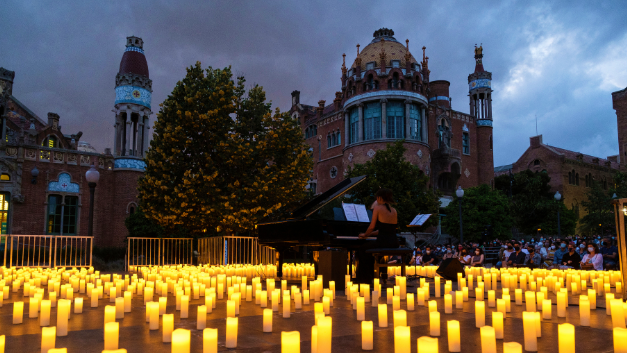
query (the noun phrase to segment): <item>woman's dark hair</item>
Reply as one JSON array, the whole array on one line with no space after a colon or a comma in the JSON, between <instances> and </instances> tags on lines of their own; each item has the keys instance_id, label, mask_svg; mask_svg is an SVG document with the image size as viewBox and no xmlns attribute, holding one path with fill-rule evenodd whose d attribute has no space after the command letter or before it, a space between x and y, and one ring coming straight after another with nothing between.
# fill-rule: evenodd
<instances>
[{"instance_id":1,"label":"woman's dark hair","mask_svg":"<svg viewBox=\"0 0 627 353\"><path fill-rule=\"evenodd\" d=\"M597 245L596 244L592 242L593 243L591 243L587 245L588 247L592 246L594 249L595 255L599 253L599 249Z\"/></svg>"},{"instance_id":2,"label":"woman's dark hair","mask_svg":"<svg viewBox=\"0 0 627 353\"><path fill-rule=\"evenodd\" d=\"M475 251L479 250L480 254L481 255L485 254L484 253L483 249L479 248L476 248Z\"/></svg>"},{"instance_id":3,"label":"woman's dark hair","mask_svg":"<svg viewBox=\"0 0 627 353\"><path fill-rule=\"evenodd\" d=\"M385 188L381 188L376 192L375 197L383 199L384 203L389 212L391 210L389 206L389 203L394 203L393 194L393 192L389 189Z\"/></svg>"}]
</instances>

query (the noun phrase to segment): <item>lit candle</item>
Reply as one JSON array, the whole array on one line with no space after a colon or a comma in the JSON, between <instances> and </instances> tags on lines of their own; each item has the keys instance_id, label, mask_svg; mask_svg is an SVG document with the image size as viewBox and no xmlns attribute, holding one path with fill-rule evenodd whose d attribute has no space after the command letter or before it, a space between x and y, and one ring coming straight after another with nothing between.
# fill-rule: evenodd
<instances>
[{"instance_id":1,"label":"lit candle","mask_svg":"<svg viewBox=\"0 0 627 353\"><path fill-rule=\"evenodd\" d=\"M228 348L236 348L237 346L238 324L238 318L234 317L227 317L226 330L226 342L225 346Z\"/></svg>"},{"instance_id":2,"label":"lit candle","mask_svg":"<svg viewBox=\"0 0 627 353\"><path fill-rule=\"evenodd\" d=\"M0 335L0 353L5 353L5 335ZM4 293L8 293L8 291L4 291Z\"/></svg>"},{"instance_id":3,"label":"lit candle","mask_svg":"<svg viewBox=\"0 0 627 353\"><path fill-rule=\"evenodd\" d=\"M189 312L189 296L187 295L182 295L181 298L180 318L188 318Z\"/></svg>"},{"instance_id":4,"label":"lit candle","mask_svg":"<svg viewBox=\"0 0 627 353\"><path fill-rule=\"evenodd\" d=\"M203 329L203 353L218 353L218 329L208 328Z\"/></svg>"},{"instance_id":5,"label":"lit candle","mask_svg":"<svg viewBox=\"0 0 627 353\"><path fill-rule=\"evenodd\" d=\"M270 309L264 309L263 312L263 332L272 332L272 310Z\"/></svg>"},{"instance_id":6,"label":"lit candle","mask_svg":"<svg viewBox=\"0 0 627 353\"><path fill-rule=\"evenodd\" d=\"M40 327L41 326L49 326L50 322L50 318L51 304L50 300L43 300L42 299L41 304Z\"/></svg>"},{"instance_id":7,"label":"lit candle","mask_svg":"<svg viewBox=\"0 0 627 353\"><path fill-rule=\"evenodd\" d=\"M119 334L119 322L110 322L105 324L104 331L104 350L118 350Z\"/></svg>"},{"instance_id":8,"label":"lit candle","mask_svg":"<svg viewBox=\"0 0 627 353\"><path fill-rule=\"evenodd\" d=\"M331 301L329 297L325 296L322 298L323 310L326 316L330 314L330 305Z\"/></svg>"},{"instance_id":9,"label":"lit candle","mask_svg":"<svg viewBox=\"0 0 627 353\"><path fill-rule=\"evenodd\" d=\"M379 327L388 327L387 307L387 304L379 304L378 307L378 323Z\"/></svg>"},{"instance_id":10,"label":"lit candle","mask_svg":"<svg viewBox=\"0 0 627 353\"><path fill-rule=\"evenodd\" d=\"M429 312L437 311L437 302L434 300L428 302L428 306Z\"/></svg>"},{"instance_id":11,"label":"lit candle","mask_svg":"<svg viewBox=\"0 0 627 353\"><path fill-rule=\"evenodd\" d=\"M291 301L290 296L289 294L283 296L283 318L290 318ZM327 300L327 306L329 302L329 297L325 297L323 298Z\"/></svg>"},{"instance_id":12,"label":"lit candle","mask_svg":"<svg viewBox=\"0 0 627 353\"><path fill-rule=\"evenodd\" d=\"M423 353L438 353L438 340L439 339L426 336L425 336L418 338L417 343L418 352Z\"/></svg>"},{"instance_id":13,"label":"lit candle","mask_svg":"<svg viewBox=\"0 0 627 353\"><path fill-rule=\"evenodd\" d=\"M446 294L445 293L444 298L445 314L451 314L452 312L452 295L450 294Z\"/></svg>"},{"instance_id":14,"label":"lit candle","mask_svg":"<svg viewBox=\"0 0 627 353\"><path fill-rule=\"evenodd\" d=\"M109 290L110 302L115 302L116 294L116 288L114 287L110 287ZM149 289L151 288L145 288L145 294Z\"/></svg>"},{"instance_id":15,"label":"lit candle","mask_svg":"<svg viewBox=\"0 0 627 353\"><path fill-rule=\"evenodd\" d=\"M38 317L39 309L39 299L34 297L31 297L29 300L29 318L36 318Z\"/></svg>"},{"instance_id":16,"label":"lit candle","mask_svg":"<svg viewBox=\"0 0 627 353\"><path fill-rule=\"evenodd\" d=\"M590 302L587 298L589 297L581 295L583 296L580 296L579 304L580 318L580 326L590 326Z\"/></svg>"},{"instance_id":17,"label":"lit candle","mask_svg":"<svg viewBox=\"0 0 627 353\"><path fill-rule=\"evenodd\" d=\"M611 311L612 321L613 327L625 328L625 317L623 307L623 301L620 299L612 299L610 302L611 307Z\"/></svg>"},{"instance_id":18,"label":"lit candle","mask_svg":"<svg viewBox=\"0 0 627 353\"><path fill-rule=\"evenodd\" d=\"M393 311L393 327L403 326L407 326L407 316L406 311L402 310L397 310Z\"/></svg>"},{"instance_id":19,"label":"lit candle","mask_svg":"<svg viewBox=\"0 0 627 353\"><path fill-rule=\"evenodd\" d=\"M588 289L588 298L590 302L590 306L591 310L596 310L596 291L593 289Z\"/></svg>"},{"instance_id":20,"label":"lit candle","mask_svg":"<svg viewBox=\"0 0 627 353\"><path fill-rule=\"evenodd\" d=\"M475 301L475 315L476 327L479 328L485 326L485 302L481 301Z\"/></svg>"},{"instance_id":21,"label":"lit candle","mask_svg":"<svg viewBox=\"0 0 627 353\"><path fill-rule=\"evenodd\" d=\"M523 319L524 341L524 347L526 351L537 352L537 335L536 320L536 316L534 312L523 312ZM559 296L558 299L559 302Z\"/></svg>"},{"instance_id":22,"label":"lit candle","mask_svg":"<svg viewBox=\"0 0 627 353\"><path fill-rule=\"evenodd\" d=\"M506 310L505 301L502 299L497 299L497 311L501 312L505 315L504 316L506 315Z\"/></svg>"},{"instance_id":23,"label":"lit candle","mask_svg":"<svg viewBox=\"0 0 627 353\"><path fill-rule=\"evenodd\" d=\"M332 317L322 317L318 319L317 328L317 353L331 353L332 341Z\"/></svg>"},{"instance_id":24,"label":"lit candle","mask_svg":"<svg viewBox=\"0 0 627 353\"><path fill-rule=\"evenodd\" d=\"M550 299L544 299L542 302L542 313L543 319L548 320L550 320L552 316L552 300Z\"/></svg>"},{"instance_id":25,"label":"lit candle","mask_svg":"<svg viewBox=\"0 0 627 353\"><path fill-rule=\"evenodd\" d=\"M430 335L433 336L440 336L440 313L436 311L434 311L429 313L430 329Z\"/></svg>"},{"instance_id":26,"label":"lit candle","mask_svg":"<svg viewBox=\"0 0 627 353\"><path fill-rule=\"evenodd\" d=\"M572 324L565 323L558 325L558 335L559 349L559 353L575 353L575 330Z\"/></svg>"},{"instance_id":27,"label":"lit candle","mask_svg":"<svg viewBox=\"0 0 627 353\"><path fill-rule=\"evenodd\" d=\"M279 296L279 292L272 291L272 310L278 312Z\"/></svg>"},{"instance_id":28,"label":"lit candle","mask_svg":"<svg viewBox=\"0 0 627 353\"><path fill-rule=\"evenodd\" d=\"M437 276L437 274L434 278L435 284L435 295L436 297L440 297L441 295L441 288L440 277Z\"/></svg>"},{"instance_id":29,"label":"lit candle","mask_svg":"<svg viewBox=\"0 0 627 353\"><path fill-rule=\"evenodd\" d=\"M508 294L503 294L502 298L505 304L506 312L511 312L511 296Z\"/></svg>"},{"instance_id":30,"label":"lit candle","mask_svg":"<svg viewBox=\"0 0 627 353\"><path fill-rule=\"evenodd\" d=\"M525 293L526 311L529 312L535 312L537 308L536 307L536 296L535 292L531 291L526 291Z\"/></svg>"},{"instance_id":31,"label":"lit candle","mask_svg":"<svg viewBox=\"0 0 627 353\"><path fill-rule=\"evenodd\" d=\"M165 342L171 342L172 340L173 324L173 319L174 315L172 314L165 314L162 316L163 324L163 337L162 341Z\"/></svg>"},{"instance_id":32,"label":"lit candle","mask_svg":"<svg viewBox=\"0 0 627 353\"><path fill-rule=\"evenodd\" d=\"M407 306L407 310L409 311L413 311L414 309L414 294L412 293L408 293L406 294Z\"/></svg>"},{"instance_id":33,"label":"lit candle","mask_svg":"<svg viewBox=\"0 0 627 353\"><path fill-rule=\"evenodd\" d=\"M394 353L410 353L411 351L410 327L406 326L398 326L400 327L395 327L394 332Z\"/></svg>"},{"instance_id":34,"label":"lit candle","mask_svg":"<svg viewBox=\"0 0 627 353\"><path fill-rule=\"evenodd\" d=\"M496 300L495 291L493 290L488 290L488 307L495 307L496 305Z\"/></svg>"},{"instance_id":35,"label":"lit candle","mask_svg":"<svg viewBox=\"0 0 627 353\"><path fill-rule=\"evenodd\" d=\"M98 294L98 290L99 289L95 288L92 290L91 301L91 308L98 307L98 302L99 298L97 292Z\"/></svg>"},{"instance_id":36,"label":"lit candle","mask_svg":"<svg viewBox=\"0 0 627 353\"><path fill-rule=\"evenodd\" d=\"M66 299L62 299L58 301L57 312L57 336L61 337L62 336L67 336L68 330L68 324L70 308L71 302Z\"/></svg>"},{"instance_id":37,"label":"lit candle","mask_svg":"<svg viewBox=\"0 0 627 353\"><path fill-rule=\"evenodd\" d=\"M171 351L178 353L190 353L190 347L191 331L189 330L179 328L172 332L172 340Z\"/></svg>"},{"instance_id":38,"label":"lit candle","mask_svg":"<svg viewBox=\"0 0 627 353\"><path fill-rule=\"evenodd\" d=\"M516 342L505 342L503 345L503 353L522 353L522 345Z\"/></svg>"},{"instance_id":39,"label":"lit candle","mask_svg":"<svg viewBox=\"0 0 627 353\"><path fill-rule=\"evenodd\" d=\"M495 331L493 327L489 326L484 326L480 328L481 344L481 349L482 353L497 353L496 346L496 342Z\"/></svg>"},{"instance_id":40,"label":"lit candle","mask_svg":"<svg viewBox=\"0 0 627 353\"><path fill-rule=\"evenodd\" d=\"M484 292L482 288L480 287L476 287L475 290L475 300L478 301L484 301Z\"/></svg>"},{"instance_id":41,"label":"lit candle","mask_svg":"<svg viewBox=\"0 0 627 353\"><path fill-rule=\"evenodd\" d=\"M627 329L625 328L613 328L613 340L614 352L617 353L627 353Z\"/></svg>"},{"instance_id":42,"label":"lit candle","mask_svg":"<svg viewBox=\"0 0 627 353\"><path fill-rule=\"evenodd\" d=\"M161 315L165 314L167 306L167 297L159 297L158 305L159 309L159 315ZM125 299L125 305L126 303L126 297Z\"/></svg>"},{"instance_id":43,"label":"lit candle","mask_svg":"<svg viewBox=\"0 0 627 353\"><path fill-rule=\"evenodd\" d=\"M373 350L373 322L371 321L362 321L361 325L362 331L362 350Z\"/></svg>"},{"instance_id":44,"label":"lit candle","mask_svg":"<svg viewBox=\"0 0 627 353\"><path fill-rule=\"evenodd\" d=\"M461 292L463 296L463 301L466 302L468 301L468 292L469 288L467 287L463 287Z\"/></svg>"},{"instance_id":45,"label":"lit candle","mask_svg":"<svg viewBox=\"0 0 627 353\"><path fill-rule=\"evenodd\" d=\"M74 313L78 314L82 313L83 309L83 298L81 297L74 299Z\"/></svg>"},{"instance_id":46,"label":"lit candle","mask_svg":"<svg viewBox=\"0 0 627 353\"><path fill-rule=\"evenodd\" d=\"M565 317L566 315L566 307L567 293L562 292L558 292L557 295L557 317ZM525 350L527 350L527 346L525 346Z\"/></svg>"},{"instance_id":47,"label":"lit candle","mask_svg":"<svg viewBox=\"0 0 627 353\"><path fill-rule=\"evenodd\" d=\"M104 317L104 323L113 322L115 321L115 315L116 313L115 306L105 306ZM148 314L147 317L149 318Z\"/></svg>"},{"instance_id":48,"label":"lit candle","mask_svg":"<svg viewBox=\"0 0 627 353\"><path fill-rule=\"evenodd\" d=\"M515 289L515 304L518 305L522 305L522 289Z\"/></svg>"},{"instance_id":49,"label":"lit candle","mask_svg":"<svg viewBox=\"0 0 627 353\"><path fill-rule=\"evenodd\" d=\"M41 352L43 353L47 353L49 349L51 349L55 348L56 334L56 327L54 326L52 327L43 327L42 330L42 337ZM4 352L4 350L2 349L0 352ZM4 344L1 347L4 348Z\"/></svg>"},{"instance_id":50,"label":"lit candle","mask_svg":"<svg viewBox=\"0 0 627 353\"><path fill-rule=\"evenodd\" d=\"M360 321L364 321L365 319L365 298L363 297L358 297L357 300L357 320Z\"/></svg>"},{"instance_id":51,"label":"lit candle","mask_svg":"<svg viewBox=\"0 0 627 353\"><path fill-rule=\"evenodd\" d=\"M394 295L393 292L393 288L388 288L386 289L387 297L386 295L387 300L387 304L393 304L393 299Z\"/></svg>"},{"instance_id":52,"label":"lit candle","mask_svg":"<svg viewBox=\"0 0 627 353\"><path fill-rule=\"evenodd\" d=\"M300 335L299 331L293 331L289 332L283 331L281 333L281 353L300 353Z\"/></svg>"},{"instance_id":53,"label":"lit candle","mask_svg":"<svg viewBox=\"0 0 627 353\"><path fill-rule=\"evenodd\" d=\"M503 339L503 323L505 314L501 312L495 311L497 312L492 312L492 327L494 328L495 334L495 338L498 339Z\"/></svg>"},{"instance_id":54,"label":"lit candle","mask_svg":"<svg viewBox=\"0 0 627 353\"><path fill-rule=\"evenodd\" d=\"M448 344L449 352L461 352L460 335L460 326L459 321L455 320L448 320L447 324Z\"/></svg>"}]
</instances>

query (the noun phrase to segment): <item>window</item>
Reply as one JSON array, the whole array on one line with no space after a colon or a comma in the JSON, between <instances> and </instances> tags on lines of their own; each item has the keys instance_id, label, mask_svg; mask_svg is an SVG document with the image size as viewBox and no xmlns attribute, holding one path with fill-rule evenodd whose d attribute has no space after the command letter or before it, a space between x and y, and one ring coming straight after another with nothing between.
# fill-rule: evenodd
<instances>
[{"instance_id":1,"label":"window","mask_svg":"<svg viewBox=\"0 0 627 353\"><path fill-rule=\"evenodd\" d=\"M367 103L365 107L364 118L364 140L381 139L381 105L379 102Z\"/></svg>"},{"instance_id":2,"label":"window","mask_svg":"<svg viewBox=\"0 0 627 353\"><path fill-rule=\"evenodd\" d=\"M339 130L337 133L337 144L340 145L341 145L341 133Z\"/></svg>"},{"instance_id":3,"label":"window","mask_svg":"<svg viewBox=\"0 0 627 353\"><path fill-rule=\"evenodd\" d=\"M440 124L438 127L438 144L439 148L451 147L450 146L450 130L447 122L445 119L441 119Z\"/></svg>"},{"instance_id":4,"label":"window","mask_svg":"<svg viewBox=\"0 0 627 353\"><path fill-rule=\"evenodd\" d=\"M388 138L400 139L404 138L404 108L402 102L389 102L386 104L387 134Z\"/></svg>"},{"instance_id":5,"label":"window","mask_svg":"<svg viewBox=\"0 0 627 353\"><path fill-rule=\"evenodd\" d=\"M573 183L573 174L574 173L570 172L568 174L568 182L571 186Z\"/></svg>"},{"instance_id":6,"label":"window","mask_svg":"<svg viewBox=\"0 0 627 353\"><path fill-rule=\"evenodd\" d=\"M10 204L9 203L10 198L10 194L6 193L0 193L0 221L1 223L0 234L8 234L8 216Z\"/></svg>"},{"instance_id":7,"label":"window","mask_svg":"<svg viewBox=\"0 0 627 353\"><path fill-rule=\"evenodd\" d=\"M332 145L332 141L329 134L328 136L327 134L327 148L330 148Z\"/></svg>"},{"instance_id":8,"label":"window","mask_svg":"<svg viewBox=\"0 0 627 353\"><path fill-rule=\"evenodd\" d=\"M50 195L48 199L47 228L46 234L53 234L57 235L61 234L70 235L75 235L77 231L78 205L78 197L74 196Z\"/></svg>"},{"instance_id":9,"label":"window","mask_svg":"<svg viewBox=\"0 0 627 353\"><path fill-rule=\"evenodd\" d=\"M575 185L579 186L579 176L578 174L579 173L575 174Z\"/></svg>"},{"instance_id":10,"label":"window","mask_svg":"<svg viewBox=\"0 0 627 353\"><path fill-rule=\"evenodd\" d=\"M470 153L470 142L469 133L467 132L463 132L462 137L462 139L463 153L469 155Z\"/></svg>"},{"instance_id":11,"label":"window","mask_svg":"<svg viewBox=\"0 0 627 353\"><path fill-rule=\"evenodd\" d=\"M492 135L490 135L489 142L489 147L491 151L493 148L493 142Z\"/></svg>"},{"instance_id":12,"label":"window","mask_svg":"<svg viewBox=\"0 0 627 353\"><path fill-rule=\"evenodd\" d=\"M585 175L585 187L589 187L590 186L589 179L588 175Z\"/></svg>"},{"instance_id":13,"label":"window","mask_svg":"<svg viewBox=\"0 0 627 353\"><path fill-rule=\"evenodd\" d=\"M400 66L400 61L398 60L392 60L392 67L395 68L399 68Z\"/></svg>"},{"instance_id":14,"label":"window","mask_svg":"<svg viewBox=\"0 0 627 353\"><path fill-rule=\"evenodd\" d=\"M11 180L10 175L6 173L2 173L0 177L0 181L9 181Z\"/></svg>"},{"instance_id":15,"label":"window","mask_svg":"<svg viewBox=\"0 0 627 353\"><path fill-rule=\"evenodd\" d=\"M306 128L305 131L305 139L308 139L309 137L309 128Z\"/></svg>"},{"instance_id":16,"label":"window","mask_svg":"<svg viewBox=\"0 0 627 353\"><path fill-rule=\"evenodd\" d=\"M317 125L313 125L313 136L317 136Z\"/></svg>"},{"instance_id":17,"label":"window","mask_svg":"<svg viewBox=\"0 0 627 353\"><path fill-rule=\"evenodd\" d=\"M374 68L375 63L374 62L370 62L366 64L366 70L373 70Z\"/></svg>"},{"instance_id":18,"label":"window","mask_svg":"<svg viewBox=\"0 0 627 353\"><path fill-rule=\"evenodd\" d=\"M56 136L51 135L49 136L48 136L43 140L42 145L44 147L54 148L58 148L59 147L58 140Z\"/></svg>"},{"instance_id":19,"label":"window","mask_svg":"<svg viewBox=\"0 0 627 353\"><path fill-rule=\"evenodd\" d=\"M401 88L400 86L399 75L396 71L392 76L392 79L388 81L388 89L396 89Z\"/></svg>"},{"instance_id":20,"label":"window","mask_svg":"<svg viewBox=\"0 0 627 353\"><path fill-rule=\"evenodd\" d=\"M358 108L353 108L350 113L349 128L349 143L354 143L358 142L358 131L359 115Z\"/></svg>"},{"instance_id":21,"label":"window","mask_svg":"<svg viewBox=\"0 0 627 353\"><path fill-rule=\"evenodd\" d=\"M541 165L540 164L540 162L537 158L536 161L535 159L533 163L534 165L535 166Z\"/></svg>"},{"instance_id":22,"label":"window","mask_svg":"<svg viewBox=\"0 0 627 353\"><path fill-rule=\"evenodd\" d=\"M416 140L422 141L422 135L421 131L422 129L421 118L421 114L419 108L416 104L411 104L410 107L409 121L410 129L410 138Z\"/></svg>"}]
</instances>

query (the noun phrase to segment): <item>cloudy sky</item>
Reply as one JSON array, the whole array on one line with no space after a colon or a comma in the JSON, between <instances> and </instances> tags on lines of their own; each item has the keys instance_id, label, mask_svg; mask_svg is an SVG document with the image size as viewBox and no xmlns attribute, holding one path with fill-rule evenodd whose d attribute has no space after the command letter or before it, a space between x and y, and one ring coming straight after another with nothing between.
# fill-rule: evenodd
<instances>
[{"instance_id":1,"label":"cloudy sky","mask_svg":"<svg viewBox=\"0 0 627 353\"><path fill-rule=\"evenodd\" d=\"M410 40L410 49L416 57L421 56L420 48L426 45L432 79L450 80L453 108L468 112L467 77L474 69L473 49L475 42L484 44L484 67L493 73L495 165L507 164L516 160L527 147L537 128L545 143L601 157L618 153L615 112L612 108L611 92L627 87L627 7L623 1L565 1L543 2L517 1L199 1L63 1L57 2L4 0L0 20L0 66L16 72L13 94L43 119L49 111L59 113L64 133L84 132L83 138L99 150L112 146L114 89L115 78L125 46L125 37L131 35L142 37L153 84L153 110L157 109L189 66L200 60L203 66L223 67L231 65L236 73L245 75L249 84L257 83L265 87L269 99L282 110L290 108L290 91L301 90L301 102L316 105L321 98L331 102L340 85L342 53L346 53L348 65L355 59L356 44L368 45L374 31L382 27L392 28L398 41Z\"/></svg>"}]
</instances>

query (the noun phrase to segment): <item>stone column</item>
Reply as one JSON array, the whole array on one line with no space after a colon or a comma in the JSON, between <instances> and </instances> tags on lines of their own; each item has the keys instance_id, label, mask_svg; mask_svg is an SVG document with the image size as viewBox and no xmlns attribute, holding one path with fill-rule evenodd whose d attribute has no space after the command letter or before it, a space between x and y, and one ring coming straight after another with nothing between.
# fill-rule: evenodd
<instances>
[{"instance_id":1,"label":"stone column","mask_svg":"<svg viewBox=\"0 0 627 353\"><path fill-rule=\"evenodd\" d=\"M143 149L144 155L148 151L149 147L149 142L150 138L149 133L150 125L150 121L148 116L144 116L144 136L143 141L144 145Z\"/></svg>"},{"instance_id":2,"label":"stone column","mask_svg":"<svg viewBox=\"0 0 627 353\"><path fill-rule=\"evenodd\" d=\"M421 113L421 122L422 122L421 126L422 142L428 143L428 118L426 114L427 112L423 105L423 107Z\"/></svg>"},{"instance_id":3,"label":"stone column","mask_svg":"<svg viewBox=\"0 0 627 353\"><path fill-rule=\"evenodd\" d=\"M143 118L140 118L140 120L138 120L137 137L137 145L136 143L137 152L134 154L139 157L143 157L143 144L144 146L143 139L144 135L143 133L144 129Z\"/></svg>"},{"instance_id":4,"label":"stone column","mask_svg":"<svg viewBox=\"0 0 627 353\"><path fill-rule=\"evenodd\" d=\"M131 122L130 117L127 113L126 130L126 137L125 135L126 141L126 151L125 155L127 156L131 156L133 147L131 143L132 135L132 120Z\"/></svg>"},{"instance_id":5,"label":"stone column","mask_svg":"<svg viewBox=\"0 0 627 353\"><path fill-rule=\"evenodd\" d=\"M112 126L114 126L114 149L113 154L115 155L119 155L119 147L118 143L119 133L118 128L119 130L119 125L117 117L116 118L116 123Z\"/></svg>"},{"instance_id":6,"label":"stone column","mask_svg":"<svg viewBox=\"0 0 627 353\"><path fill-rule=\"evenodd\" d=\"M350 117L348 112L345 112L344 115L345 123L344 138L345 146L346 148L349 144L350 132Z\"/></svg>"},{"instance_id":7,"label":"stone column","mask_svg":"<svg viewBox=\"0 0 627 353\"><path fill-rule=\"evenodd\" d=\"M387 99L381 99L381 124L382 132L381 137L384 139L388 138L387 137L387 109L386 111L387 103Z\"/></svg>"},{"instance_id":8,"label":"stone column","mask_svg":"<svg viewBox=\"0 0 627 353\"><path fill-rule=\"evenodd\" d=\"M412 139L411 138L410 125L410 111L411 101L407 100L405 102L405 138L408 140Z\"/></svg>"},{"instance_id":9,"label":"stone column","mask_svg":"<svg viewBox=\"0 0 627 353\"><path fill-rule=\"evenodd\" d=\"M358 135L356 141L356 142L360 142L364 140L364 122L363 103L358 104L358 114L359 118L358 127Z\"/></svg>"}]
</instances>

